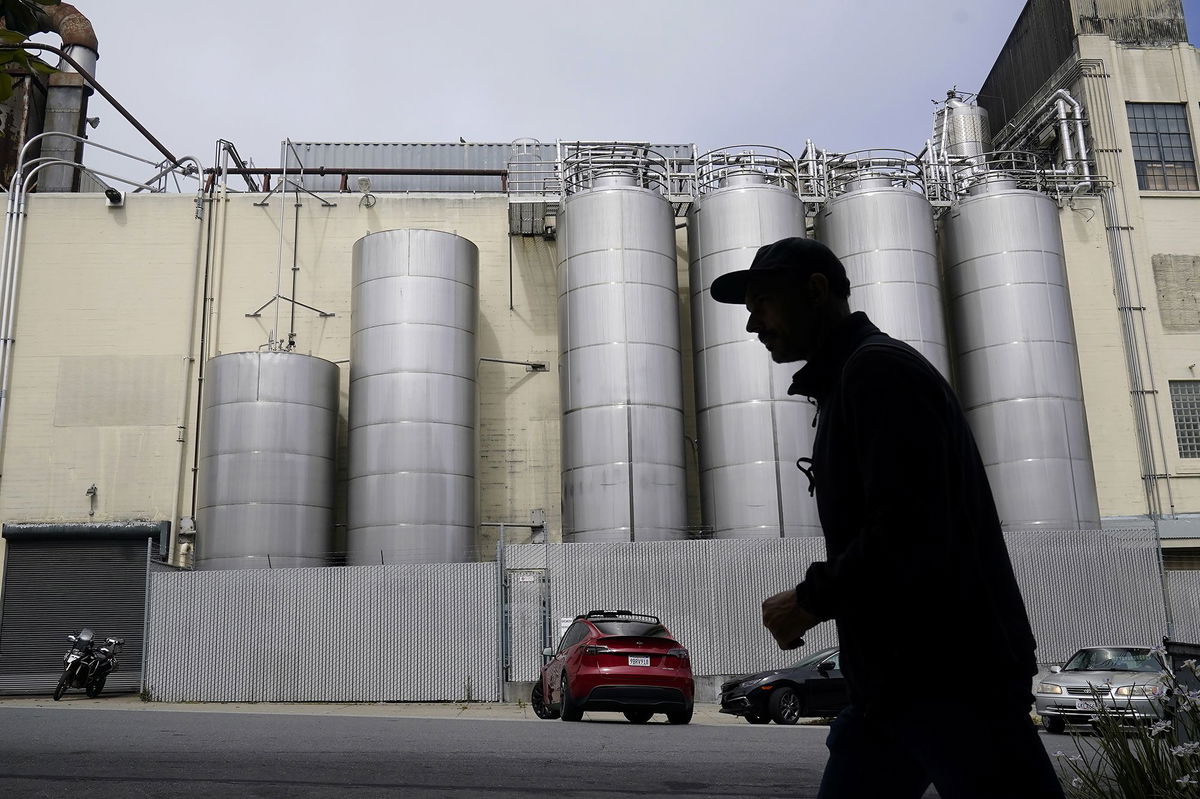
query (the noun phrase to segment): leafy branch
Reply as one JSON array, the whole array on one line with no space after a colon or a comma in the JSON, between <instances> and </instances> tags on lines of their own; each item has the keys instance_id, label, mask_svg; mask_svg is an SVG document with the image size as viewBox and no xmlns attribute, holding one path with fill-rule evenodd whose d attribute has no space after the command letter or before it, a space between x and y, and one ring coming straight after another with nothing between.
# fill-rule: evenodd
<instances>
[{"instance_id":1,"label":"leafy branch","mask_svg":"<svg viewBox=\"0 0 1200 799\"><path fill-rule=\"evenodd\" d=\"M45 30L45 14L40 8L59 4L60 0L0 0L0 13L5 23L0 32L0 45L19 45L25 42L31 34ZM8 100L13 94L13 78L10 68L11 63L18 65L26 71L46 75L58 71L25 50L15 48L0 50L0 102Z\"/></svg>"}]
</instances>

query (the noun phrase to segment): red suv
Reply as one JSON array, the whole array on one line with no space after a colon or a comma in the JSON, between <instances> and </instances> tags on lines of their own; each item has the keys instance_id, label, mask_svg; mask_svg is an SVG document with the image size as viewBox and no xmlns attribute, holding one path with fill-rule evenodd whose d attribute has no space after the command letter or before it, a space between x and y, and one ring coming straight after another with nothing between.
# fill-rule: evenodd
<instances>
[{"instance_id":1,"label":"red suv","mask_svg":"<svg viewBox=\"0 0 1200 799\"><path fill-rule=\"evenodd\" d=\"M647 723L654 713L665 713L671 724L688 724L693 716L694 685L689 654L673 637L657 617L622 610L610 611L594 610L577 617L563 635L556 650L548 647L543 653L551 659L543 666L539 680L532 689L531 704L539 718L579 722L584 711L621 711L629 721L636 724Z\"/></svg>"}]
</instances>

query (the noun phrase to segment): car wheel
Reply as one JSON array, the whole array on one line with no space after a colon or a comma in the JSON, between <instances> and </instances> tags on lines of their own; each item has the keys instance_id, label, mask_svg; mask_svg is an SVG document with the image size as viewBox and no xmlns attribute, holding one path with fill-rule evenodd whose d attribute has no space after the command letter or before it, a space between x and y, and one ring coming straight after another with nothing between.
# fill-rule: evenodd
<instances>
[{"instance_id":1,"label":"car wheel","mask_svg":"<svg viewBox=\"0 0 1200 799\"><path fill-rule=\"evenodd\" d=\"M781 725L792 725L796 724L801 714L801 701L799 696L791 687L783 687L774 691L771 695L768 702L768 711L772 720Z\"/></svg>"},{"instance_id":2,"label":"car wheel","mask_svg":"<svg viewBox=\"0 0 1200 799\"><path fill-rule=\"evenodd\" d=\"M558 718L559 714L557 710L547 704L544 699L543 686L543 682L540 678L533 686L531 696L531 705L538 718L550 720Z\"/></svg>"},{"instance_id":3,"label":"car wheel","mask_svg":"<svg viewBox=\"0 0 1200 799\"><path fill-rule=\"evenodd\" d=\"M1065 720L1060 716L1041 715L1042 725L1048 733L1061 734L1065 731Z\"/></svg>"},{"instance_id":4,"label":"car wheel","mask_svg":"<svg viewBox=\"0 0 1200 799\"><path fill-rule=\"evenodd\" d=\"M666 714L669 723L673 725L686 725L692 720L693 714L693 707L690 703L684 710L680 711L669 712Z\"/></svg>"},{"instance_id":5,"label":"car wheel","mask_svg":"<svg viewBox=\"0 0 1200 799\"><path fill-rule=\"evenodd\" d=\"M561 677L560 690L561 697L559 706L561 719L568 722L576 722L582 719L583 711L578 706L571 696L565 672Z\"/></svg>"},{"instance_id":6,"label":"car wheel","mask_svg":"<svg viewBox=\"0 0 1200 799\"><path fill-rule=\"evenodd\" d=\"M647 710L627 710L622 712L627 720L635 724L646 724L651 718L654 712Z\"/></svg>"},{"instance_id":7,"label":"car wheel","mask_svg":"<svg viewBox=\"0 0 1200 799\"><path fill-rule=\"evenodd\" d=\"M761 724L766 724L770 722L770 718L769 715L752 713L744 716L747 722L758 725Z\"/></svg>"}]
</instances>

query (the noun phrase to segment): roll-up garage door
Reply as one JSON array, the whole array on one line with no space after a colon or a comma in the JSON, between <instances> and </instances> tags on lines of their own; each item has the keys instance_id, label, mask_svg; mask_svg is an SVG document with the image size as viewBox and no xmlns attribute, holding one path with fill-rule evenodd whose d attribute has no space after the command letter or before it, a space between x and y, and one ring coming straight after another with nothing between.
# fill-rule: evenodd
<instances>
[{"instance_id":1,"label":"roll-up garage door","mask_svg":"<svg viewBox=\"0 0 1200 799\"><path fill-rule=\"evenodd\" d=\"M119 657L119 670L108 678L104 692L136 691L140 689L143 653L148 551L156 558L160 539L167 530L165 523L141 522L131 523L59 525L43 524L5 524L2 532L6 542L3 583L0 587L0 694L51 694L61 673L63 656L70 645L66 635L91 627L98 641L110 636L126 641Z\"/></svg>"}]
</instances>

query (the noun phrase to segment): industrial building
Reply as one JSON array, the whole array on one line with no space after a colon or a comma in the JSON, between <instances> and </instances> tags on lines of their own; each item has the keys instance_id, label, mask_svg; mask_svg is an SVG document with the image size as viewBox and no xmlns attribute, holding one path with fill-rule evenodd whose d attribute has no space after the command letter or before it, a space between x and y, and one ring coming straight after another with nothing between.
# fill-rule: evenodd
<instances>
[{"instance_id":1,"label":"industrial building","mask_svg":"<svg viewBox=\"0 0 1200 799\"><path fill-rule=\"evenodd\" d=\"M1022 577L1024 588L1049 584L1046 605L1083 610L1088 596L1122 597L1095 634L1200 636L1200 192L1196 169L1200 68L1178 0L1030 0L979 91L950 93L930 122L930 139L846 154L830 141L783 148L644 142L360 143L283 142L277 168L246 167L232 142L220 141L205 163L163 150L161 166L130 162L134 186L88 168L86 98L97 85L87 45L66 42L58 75L19 74L3 143L8 206L0 283L0 501L5 569L0 591L0 691L33 691L44 669L23 652L56 648L64 630L35 630L50 604L79 593L79 574L106 567L122 574L114 617L146 625L135 657L181 657L162 631L217 602L283 604L330 590L329 607L373 580L420 585L421 595L383 591L406 610L448 618L495 599L471 634L494 636L501 669L495 696L467 678L468 696L494 699L527 677L558 616L671 576L673 563L711 583L742 581L750 610L767 591L721 567L724 557L786 552L821 558L819 522L798 460L811 454L812 406L785 393L795 366L776 365L744 328L745 314L707 297L713 278L748 264L757 247L788 235L814 235L843 258L852 279L850 305L923 352L957 389L984 457L1010 545L1050 553ZM254 698L458 698L456 685L397 695L373 685L369 693L252 693ZM553 585L555 573L613 586L620 563L643 576L618 593ZM755 665L715 654L696 673L715 676ZM1065 648L1073 631L1046 620L1038 639ZM689 620L702 653L730 649ZM346 653L379 628L368 625L346 639Z\"/></svg>"}]
</instances>

